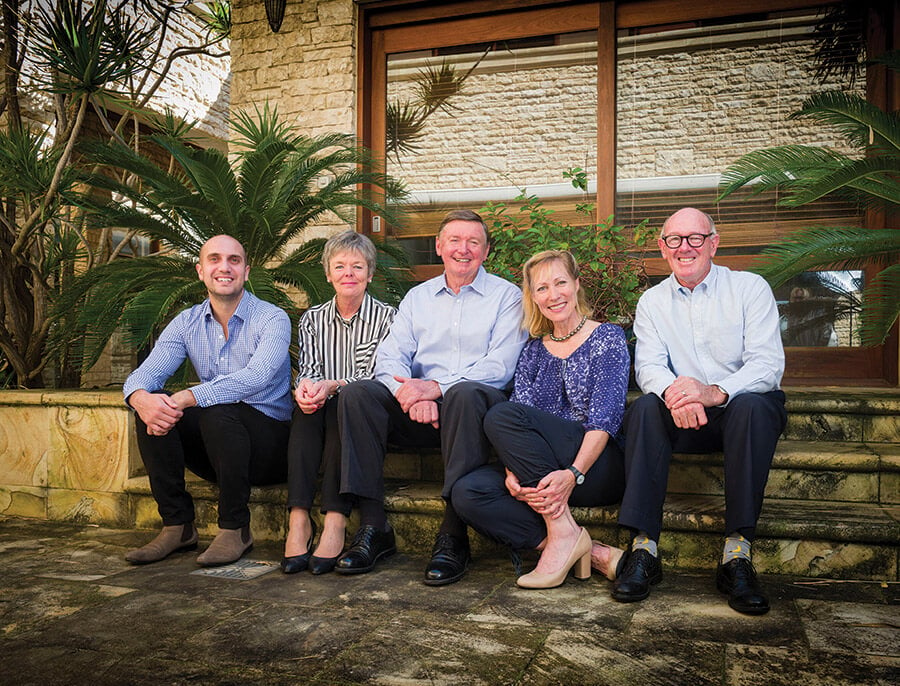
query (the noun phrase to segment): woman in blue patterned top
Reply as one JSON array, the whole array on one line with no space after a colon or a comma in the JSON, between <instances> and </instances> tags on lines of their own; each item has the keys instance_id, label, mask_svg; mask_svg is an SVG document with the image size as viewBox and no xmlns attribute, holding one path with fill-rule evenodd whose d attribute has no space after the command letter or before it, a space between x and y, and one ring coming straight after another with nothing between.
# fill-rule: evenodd
<instances>
[{"instance_id":1,"label":"woman in blue patterned top","mask_svg":"<svg viewBox=\"0 0 900 686\"><path fill-rule=\"evenodd\" d=\"M287 574L309 569L314 575L332 571L343 549L347 520L352 504L351 497L341 493L341 452L337 416L337 395L342 387L354 380L372 378L376 348L388 332L396 312L394 308L371 297L366 290L376 269L376 248L367 237L349 230L335 235L326 242L322 259L327 279L335 289L335 297L327 302L307 309L299 323L299 353L297 382L294 395L296 401L288 446L288 489L289 527L281 568ZM315 531L310 515L320 465L322 469L321 509L324 516L324 528L314 554L311 549Z\"/></svg>"},{"instance_id":2,"label":"woman in blue patterned top","mask_svg":"<svg viewBox=\"0 0 900 686\"><path fill-rule=\"evenodd\" d=\"M565 251L544 251L535 255L523 265L524 326L532 336L519 357L511 400L494 406L485 417L484 430L497 452L503 467L486 466L459 480L452 493L453 504L467 522L482 533L515 549L540 549L541 555L535 570L518 578L517 585L527 588L549 588L561 585L572 567L577 578L589 578L592 558L592 543L587 531L575 522L569 507L606 505L619 502L624 488L623 456L615 440L624 412L630 363L624 332L616 325L591 320L573 256ZM618 558L614 550L598 543L593 547L595 566L612 578Z\"/></svg>"}]
</instances>

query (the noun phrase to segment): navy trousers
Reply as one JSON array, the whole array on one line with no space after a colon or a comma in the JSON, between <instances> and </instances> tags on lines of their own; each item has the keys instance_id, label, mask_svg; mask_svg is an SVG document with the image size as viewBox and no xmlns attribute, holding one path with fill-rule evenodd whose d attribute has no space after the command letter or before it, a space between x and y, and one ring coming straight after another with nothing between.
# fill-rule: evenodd
<instances>
[{"instance_id":1,"label":"navy trousers","mask_svg":"<svg viewBox=\"0 0 900 686\"><path fill-rule=\"evenodd\" d=\"M483 535L517 550L536 548L547 535L543 517L529 506L510 495L505 485L505 467L514 473L522 486L534 486L550 472L571 466L583 439L584 429L580 423L566 420L532 407L507 401L492 407L485 418L484 429L499 457L500 464L485 465L458 480L452 490L452 503L460 517ZM604 450L586 474L584 483L574 488L569 500L569 506L581 507L613 504L619 502L624 488L624 468L622 451L611 437Z\"/></svg>"},{"instance_id":2,"label":"navy trousers","mask_svg":"<svg viewBox=\"0 0 900 686\"><path fill-rule=\"evenodd\" d=\"M724 451L724 487L726 502L726 535L736 531L752 542L762 505L767 478L778 439L786 425L785 396L780 390L766 393L746 393L735 396L725 407L706 408L708 424L698 430L677 428L664 402L654 394L641 395L627 410L624 421L626 486L619 513L619 524L634 531L645 531L651 539L659 541L670 461L673 452L699 453Z\"/></svg>"}]
</instances>

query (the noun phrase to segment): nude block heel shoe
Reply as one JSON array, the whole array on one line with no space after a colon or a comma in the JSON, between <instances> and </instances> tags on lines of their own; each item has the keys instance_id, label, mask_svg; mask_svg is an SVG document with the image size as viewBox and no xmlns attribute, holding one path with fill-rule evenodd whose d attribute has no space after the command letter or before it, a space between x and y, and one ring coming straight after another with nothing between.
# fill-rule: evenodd
<instances>
[{"instance_id":1,"label":"nude block heel shoe","mask_svg":"<svg viewBox=\"0 0 900 686\"><path fill-rule=\"evenodd\" d=\"M583 580L590 577L591 569L590 561L591 541L588 531L582 527L581 532L572 551L561 569L555 573L551 574L532 572L519 577L516 584L522 588L537 589L553 588L560 586L565 580L570 569L574 569L575 577Z\"/></svg>"},{"instance_id":2,"label":"nude block heel shoe","mask_svg":"<svg viewBox=\"0 0 900 686\"><path fill-rule=\"evenodd\" d=\"M599 566L593 567L602 573L609 581L615 581L623 565L625 550L605 544L598 540L592 540L592 545L600 546L608 551L608 558L607 563L604 569Z\"/></svg>"}]
</instances>

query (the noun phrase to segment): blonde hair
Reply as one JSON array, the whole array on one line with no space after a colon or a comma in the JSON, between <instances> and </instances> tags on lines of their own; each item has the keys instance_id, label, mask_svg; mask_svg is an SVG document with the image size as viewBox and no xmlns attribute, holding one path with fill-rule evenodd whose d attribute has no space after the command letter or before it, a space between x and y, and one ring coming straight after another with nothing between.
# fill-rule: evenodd
<instances>
[{"instance_id":1,"label":"blonde hair","mask_svg":"<svg viewBox=\"0 0 900 686\"><path fill-rule=\"evenodd\" d=\"M534 338L538 338L553 332L553 323L542 314L539 307L535 304L532 293L533 287L533 275L536 268L543 264L554 260L562 263L566 271L573 281L579 278L579 269L574 257L569 251L547 250L536 254L527 260L522 268L523 318L523 328ZM579 287L577 291L576 308L579 314L589 317L592 313L584 288Z\"/></svg>"}]
</instances>

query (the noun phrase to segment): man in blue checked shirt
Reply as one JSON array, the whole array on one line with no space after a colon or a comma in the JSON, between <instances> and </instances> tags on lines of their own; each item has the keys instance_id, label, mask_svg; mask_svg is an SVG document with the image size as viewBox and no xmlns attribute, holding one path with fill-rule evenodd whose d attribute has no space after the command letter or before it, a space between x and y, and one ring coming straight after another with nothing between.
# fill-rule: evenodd
<instances>
[{"instance_id":1,"label":"man in blue checked shirt","mask_svg":"<svg viewBox=\"0 0 900 686\"><path fill-rule=\"evenodd\" d=\"M152 542L125 555L133 565L159 561L176 551L196 549L198 540L193 502L185 487L184 468L219 485L218 534L197 560L200 565L213 566L235 562L253 546L248 505L251 485L278 483L286 480L286 451L291 413L289 342L291 335L289 318L283 310L243 290L250 271L243 246L235 239L221 234L208 240L201 248L196 272L207 288L209 299L178 314L162 333L149 356L127 379L123 390L127 404L134 409L138 444L163 524L163 530ZM169 395L163 385L188 357L201 383Z\"/></svg>"}]
</instances>

